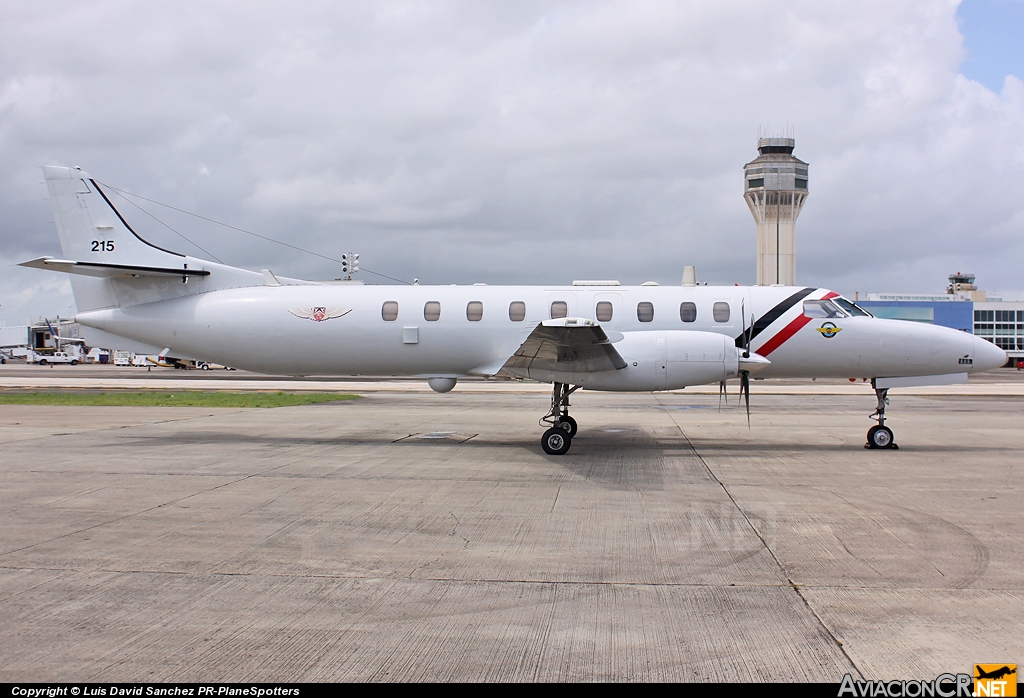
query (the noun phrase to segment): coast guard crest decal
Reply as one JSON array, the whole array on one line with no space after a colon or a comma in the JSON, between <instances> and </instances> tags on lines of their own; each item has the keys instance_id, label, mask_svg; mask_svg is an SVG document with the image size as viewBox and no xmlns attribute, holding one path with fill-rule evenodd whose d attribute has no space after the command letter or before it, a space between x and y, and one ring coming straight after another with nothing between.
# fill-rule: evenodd
<instances>
[{"instance_id":1,"label":"coast guard crest decal","mask_svg":"<svg viewBox=\"0 0 1024 698\"><path fill-rule=\"evenodd\" d=\"M320 322L344 316L353 310L347 308L317 306L308 308L295 308L289 309L289 312L298 317L311 320L316 322Z\"/></svg>"},{"instance_id":2,"label":"coast guard crest decal","mask_svg":"<svg viewBox=\"0 0 1024 698\"><path fill-rule=\"evenodd\" d=\"M842 329L831 322L825 322L817 330L824 338L831 338L837 335Z\"/></svg>"}]
</instances>

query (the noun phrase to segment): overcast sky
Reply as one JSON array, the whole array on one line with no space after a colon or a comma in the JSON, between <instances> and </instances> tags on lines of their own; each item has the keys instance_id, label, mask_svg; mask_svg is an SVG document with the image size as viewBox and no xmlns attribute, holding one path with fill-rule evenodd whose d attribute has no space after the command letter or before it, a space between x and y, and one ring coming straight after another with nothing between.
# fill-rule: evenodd
<instances>
[{"instance_id":1,"label":"overcast sky","mask_svg":"<svg viewBox=\"0 0 1024 698\"><path fill-rule=\"evenodd\" d=\"M26 3L2 0L0 15L0 321L21 325L30 317L69 313L70 287L63 275L13 267L18 261L60 253L39 166L49 164L79 165L101 182L328 255L359 251L364 267L398 278L433 283L568 283L576 277L679 284L683 265L694 264L701 281L749 284L755 281L756 226L743 200L742 165L755 157L757 133L795 130L797 156L810 163L810 197L797 225L797 281L843 291L942 291L948 272L973 271L984 289L1024 300L1024 56L1024 6L1020 0L914 0L747 2L303 2L127 2ZM151 213L229 264L307 278L336 278L339 266L139 201ZM123 200L114 199L132 224L155 243L201 257L206 255ZM364 273L367 282L392 283Z\"/></svg>"}]
</instances>

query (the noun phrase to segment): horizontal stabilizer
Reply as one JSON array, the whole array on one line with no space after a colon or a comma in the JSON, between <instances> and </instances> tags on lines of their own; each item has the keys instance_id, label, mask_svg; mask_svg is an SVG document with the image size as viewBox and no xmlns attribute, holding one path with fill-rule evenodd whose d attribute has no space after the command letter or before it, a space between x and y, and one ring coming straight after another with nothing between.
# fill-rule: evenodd
<instances>
[{"instance_id":1,"label":"horizontal stabilizer","mask_svg":"<svg viewBox=\"0 0 1024 698\"><path fill-rule=\"evenodd\" d=\"M535 328L515 353L505 362L503 369L515 375L529 376L530 371L554 371L562 373L595 373L623 369L628 365L615 348L600 325L590 320L578 318L563 318L543 322Z\"/></svg>"},{"instance_id":2,"label":"horizontal stabilizer","mask_svg":"<svg viewBox=\"0 0 1024 698\"><path fill-rule=\"evenodd\" d=\"M100 278L135 277L172 277L207 276L211 273L202 269L189 269L186 264L181 268L144 266L113 264L106 264L55 259L51 257L44 257L18 264L25 267L50 270Z\"/></svg>"}]
</instances>

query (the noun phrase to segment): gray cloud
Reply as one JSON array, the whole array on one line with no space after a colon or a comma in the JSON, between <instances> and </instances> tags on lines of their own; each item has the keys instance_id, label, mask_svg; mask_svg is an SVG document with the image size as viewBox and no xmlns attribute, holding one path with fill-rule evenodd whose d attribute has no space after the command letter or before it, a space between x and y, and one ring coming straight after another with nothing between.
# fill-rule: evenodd
<instances>
[{"instance_id":1,"label":"gray cloud","mask_svg":"<svg viewBox=\"0 0 1024 698\"><path fill-rule=\"evenodd\" d=\"M27 314L66 312L67 288L9 264L58 251L38 167L43 164L78 164L103 182L336 257L347 250L361 252L365 266L398 277L433 282L552 283L590 276L677 283L683 264L694 263L702 279L725 283L754 281L754 224L742 200L741 165L752 158L759 125L796 126L797 154L811 163L811 197L798 225L798 279L842 290L939 290L949 270L975 271L983 287L1024 296L1020 271L1024 209L1015 184L1024 163L1024 84L1010 76L999 95L957 73L964 52L952 2L819 3L807 0L778 8L761 3L589 2L492 4L470 3L183 3L168 7L126 2L87 2L47 9L5 3L0 28L0 203L5 214L0 222L0 320L23 323ZM337 275L335 265L138 202L228 263L317 279ZM132 207L122 206L131 221L155 242L203 255Z\"/></svg>"}]
</instances>

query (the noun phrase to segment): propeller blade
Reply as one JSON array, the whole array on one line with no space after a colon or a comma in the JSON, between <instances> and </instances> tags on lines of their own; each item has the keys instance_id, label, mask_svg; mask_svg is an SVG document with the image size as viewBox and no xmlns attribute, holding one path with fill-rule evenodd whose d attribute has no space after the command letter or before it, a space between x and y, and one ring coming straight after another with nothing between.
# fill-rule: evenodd
<instances>
[{"instance_id":1,"label":"propeller blade","mask_svg":"<svg viewBox=\"0 0 1024 698\"><path fill-rule=\"evenodd\" d=\"M744 324L742 329L743 343L743 356L745 357L749 356L749 338L748 329L746 325L745 303L745 299L741 299L741 320Z\"/></svg>"},{"instance_id":2,"label":"propeller blade","mask_svg":"<svg viewBox=\"0 0 1024 698\"><path fill-rule=\"evenodd\" d=\"M740 379L741 385L741 391L743 395L745 403L748 426L748 430L750 427L750 392L749 373L745 371L741 373Z\"/></svg>"},{"instance_id":3,"label":"propeller blade","mask_svg":"<svg viewBox=\"0 0 1024 698\"><path fill-rule=\"evenodd\" d=\"M727 390L727 382L724 380L720 382L719 400L719 404L718 408L720 412L722 407L723 395L725 399L725 404L728 405Z\"/></svg>"}]
</instances>

